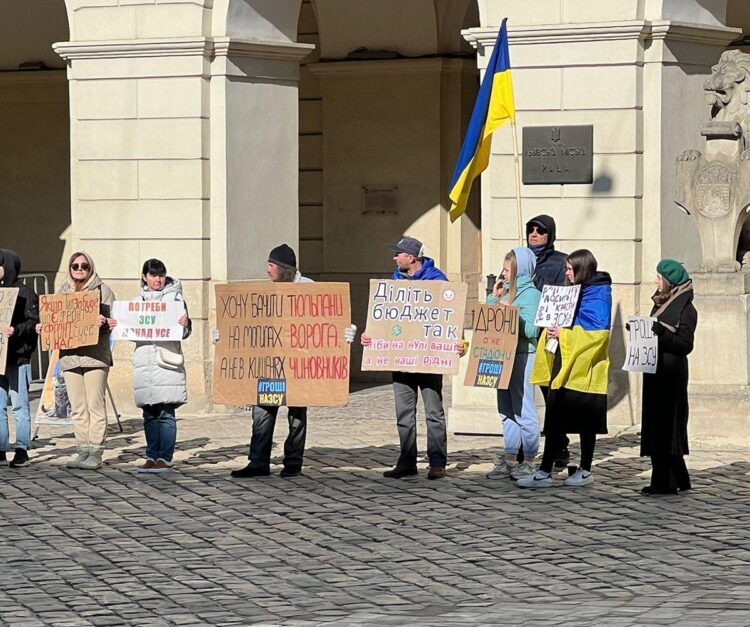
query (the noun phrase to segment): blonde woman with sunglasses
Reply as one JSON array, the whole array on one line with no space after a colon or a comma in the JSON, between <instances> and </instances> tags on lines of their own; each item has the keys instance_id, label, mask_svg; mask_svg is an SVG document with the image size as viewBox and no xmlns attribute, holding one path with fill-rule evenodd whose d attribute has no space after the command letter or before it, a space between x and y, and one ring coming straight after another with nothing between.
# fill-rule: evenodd
<instances>
[{"instance_id":1,"label":"blonde woman with sunglasses","mask_svg":"<svg viewBox=\"0 0 750 627\"><path fill-rule=\"evenodd\" d=\"M111 329L117 324L110 317L111 306L115 299L114 293L100 278L96 272L94 262L86 252L76 252L70 257L67 278L59 290L61 294L85 291L98 291L100 299L98 342L94 345L60 350L60 364L71 405L78 456L65 465L69 468L94 469L101 467L107 428L105 398L108 374L113 362L109 341ZM37 325L38 333L42 325Z\"/></svg>"}]
</instances>

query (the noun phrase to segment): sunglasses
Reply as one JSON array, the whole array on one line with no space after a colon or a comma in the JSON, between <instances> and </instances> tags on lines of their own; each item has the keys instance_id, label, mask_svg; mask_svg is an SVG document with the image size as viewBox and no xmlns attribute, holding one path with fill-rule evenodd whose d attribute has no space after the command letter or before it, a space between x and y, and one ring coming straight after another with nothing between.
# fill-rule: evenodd
<instances>
[{"instance_id":1,"label":"sunglasses","mask_svg":"<svg viewBox=\"0 0 750 627\"><path fill-rule=\"evenodd\" d=\"M535 225L530 225L527 229L527 235L532 233L535 231L540 235L547 235L550 231L546 228L541 226Z\"/></svg>"},{"instance_id":2,"label":"sunglasses","mask_svg":"<svg viewBox=\"0 0 750 627\"><path fill-rule=\"evenodd\" d=\"M74 263L70 265L70 269L76 271L81 270L85 271L89 271L91 268L90 264L84 263L80 264L76 263Z\"/></svg>"}]
</instances>

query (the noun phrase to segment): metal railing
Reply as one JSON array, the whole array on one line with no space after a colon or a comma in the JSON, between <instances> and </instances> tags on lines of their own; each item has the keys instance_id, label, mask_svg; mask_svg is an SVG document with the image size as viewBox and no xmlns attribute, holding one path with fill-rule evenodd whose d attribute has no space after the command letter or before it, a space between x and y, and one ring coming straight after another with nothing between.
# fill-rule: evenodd
<instances>
[{"instance_id":1,"label":"metal railing","mask_svg":"<svg viewBox=\"0 0 750 627\"><path fill-rule=\"evenodd\" d=\"M37 338L37 349L31 361L32 377L32 382L41 382L45 379L47 367L49 363L49 355L47 351L42 351L41 346L41 338ZM45 295L49 294L49 280L46 274L40 273L19 274L19 279L25 286L29 287L38 295Z\"/></svg>"}]
</instances>

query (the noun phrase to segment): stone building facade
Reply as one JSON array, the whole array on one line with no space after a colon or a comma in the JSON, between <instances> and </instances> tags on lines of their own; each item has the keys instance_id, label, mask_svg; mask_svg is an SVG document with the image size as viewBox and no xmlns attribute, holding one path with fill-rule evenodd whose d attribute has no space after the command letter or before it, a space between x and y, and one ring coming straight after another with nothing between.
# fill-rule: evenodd
<instances>
[{"instance_id":1,"label":"stone building facade","mask_svg":"<svg viewBox=\"0 0 750 627\"><path fill-rule=\"evenodd\" d=\"M146 257L160 257L184 283L196 330L186 346L193 409L208 409L212 352L208 336L214 314L213 283L263 277L267 250L282 241L298 245L301 270L317 279L351 282L355 321L362 325L368 278L388 274L392 261L386 245L406 234L419 237L450 278L468 282L475 298L482 292L482 276L497 271L517 232L511 135L504 128L495 135L491 165L476 188L468 213L455 224L448 222L448 184L484 66L503 16L508 18L518 126L594 124L593 184L523 186L523 217L547 212L557 219L560 250L590 247L615 282L613 362L621 361L623 319L647 306L655 264L663 255L678 258L693 267L701 249L693 223L675 207L675 156L695 144L695 130L708 115L700 87L723 50L750 44L750 7L745 0L416 0L92 0L5 0L0 8L0 167L2 231L0 246L14 248L25 260L25 270L44 273L58 284L70 251L86 249L120 299L136 295L139 269ZM481 429L493 398L456 386L451 419L456 430ZM612 419L625 425L637 421L638 379L613 372ZM118 345L112 386L122 399L130 397L129 348Z\"/></svg>"}]
</instances>

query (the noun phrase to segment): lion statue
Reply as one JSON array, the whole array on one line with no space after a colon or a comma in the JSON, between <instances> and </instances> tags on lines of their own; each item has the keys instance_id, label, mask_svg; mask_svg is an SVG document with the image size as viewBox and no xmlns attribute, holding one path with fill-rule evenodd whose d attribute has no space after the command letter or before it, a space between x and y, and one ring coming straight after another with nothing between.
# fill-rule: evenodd
<instances>
[{"instance_id":1,"label":"lion statue","mask_svg":"<svg viewBox=\"0 0 750 627\"><path fill-rule=\"evenodd\" d=\"M718 64L713 67L711 76L705 81L703 87L707 103L711 106L711 120L719 122L738 122L742 129L746 148L750 148L750 54L744 53L739 50L731 50L723 52Z\"/></svg>"}]
</instances>

